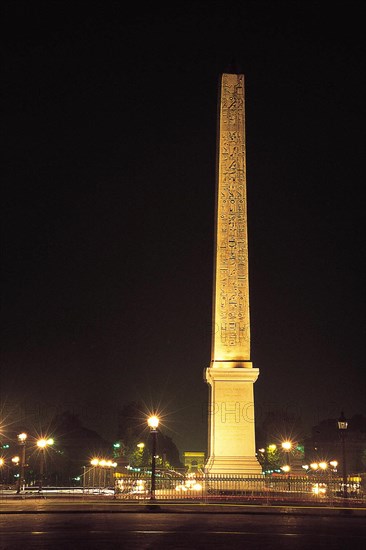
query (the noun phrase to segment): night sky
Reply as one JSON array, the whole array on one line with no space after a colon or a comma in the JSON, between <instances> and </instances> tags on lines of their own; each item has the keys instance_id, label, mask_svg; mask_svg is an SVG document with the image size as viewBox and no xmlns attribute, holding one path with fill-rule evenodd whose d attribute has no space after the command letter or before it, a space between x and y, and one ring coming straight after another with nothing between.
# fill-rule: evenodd
<instances>
[{"instance_id":1,"label":"night sky","mask_svg":"<svg viewBox=\"0 0 366 550\"><path fill-rule=\"evenodd\" d=\"M325 2L181 2L134 5L128 10L120 2L14 2L2 4L3 109L2 216L1 409L23 419L49 418L67 409L79 415L83 423L106 437L115 438L119 407L135 399L164 412L164 429L181 450L206 450L208 388L202 376L210 361L214 223L217 89L219 78L234 58L245 76L248 216L252 360L261 373L254 387L257 423L274 409L300 418L308 429L322 419L366 413L364 307L364 96L364 33L360 2Z\"/></svg>"}]
</instances>

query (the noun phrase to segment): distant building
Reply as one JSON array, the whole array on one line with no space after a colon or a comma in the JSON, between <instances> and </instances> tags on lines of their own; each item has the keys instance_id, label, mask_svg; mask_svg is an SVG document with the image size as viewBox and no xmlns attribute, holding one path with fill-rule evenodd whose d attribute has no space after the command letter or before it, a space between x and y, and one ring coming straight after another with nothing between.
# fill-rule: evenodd
<instances>
[{"instance_id":1,"label":"distant building","mask_svg":"<svg viewBox=\"0 0 366 550\"><path fill-rule=\"evenodd\" d=\"M305 453L307 461L332 460L337 460L340 472L342 465L342 452L340 435L337 423L337 419L329 419L321 421L317 426L312 427L312 433L311 437L305 441ZM349 474L364 472L366 467L366 418L361 415L356 415L349 419L345 442L347 470Z\"/></svg>"},{"instance_id":2,"label":"distant building","mask_svg":"<svg viewBox=\"0 0 366 550\"><path fill-rule=\"evenodd\" d=\"M187 451L183 453L183 459L184 465L188 472L196 472L200 470L203 470L205 462L205 452L191 452Z\"/></svg>"}]
</instances>

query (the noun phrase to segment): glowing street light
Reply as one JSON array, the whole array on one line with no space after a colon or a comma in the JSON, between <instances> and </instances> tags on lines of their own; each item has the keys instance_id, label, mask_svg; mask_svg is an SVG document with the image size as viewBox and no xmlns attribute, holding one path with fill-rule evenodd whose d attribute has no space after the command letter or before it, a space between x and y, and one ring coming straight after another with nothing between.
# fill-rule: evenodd
<instances>
[{"instance_id":1,"label":"glowing street light","mask_svg":"<svg viewBox=\"0 0 366 550\"><path fill-rule=\"evenodd\" d=\"M95 458L90 461L90 464L95 467L97 466L102 467L113 468L117 467L117 462L113 462L112 460L101 459Z\"/></svg>"},{"instance_id":2,"label":"glowing street light","mask_svg":"<svg viewBox=\"0 0 366 550\"><path fill-rule=\"evenodd\" d=\"M43 439L43 438L37 441L37 446L40 448L45 448L50 445L52 445L54 444L54 440L51 438L47 439Z\"/></svg>"},{"instance_id":3,"label":"glowing street light","mask_svg":"<svg viewBox=\"0 0 366 550\"><path fill-rule=\"evenodd\" d=\"M149 426L151 430L155 430L156 431L158 427L159 423L159 418L156 416L154 415L148 418L148 426Z\"/></svg>"},{"instance_id":4,"label":"glowing street light","mask_svg":"<svg viewBox=\"0 0 366 550\"><path fill-rule=\"evenodd\" d=\"M159 423L159 418L154 415L149 417L147 422L152 436L152 463L151 486L151 493L150 500L155 500L155 481L156 461L156 457L157 435L157 430Z\"/></svg>"},{"instance_id":5,"label":"glowing street light","mask_svg":"<svg viewBox=\"0 0 366 550\"><path fill-rule=\"evenodd\" d=\"M40 450L40 473L39 488L39 492L42 491L43 483L44 462L45 460L44 452L48 446L52 446L54 444L54 440L52 438L44 439L46 438L42 438L37 441L37 446Z\"/></svg>"},{"instance_id":6,"label":"glowing street light","mask_svg":"<svg viewBox=\"0 0 366 550\"><path fill-rule=\"evenodd\" d=\"M286 465L289 467L287 471L289 471L290 467L289 451L290 452L292 448L292 446L293 446L291 441L285 440L287 441L282 442L281 444L282 448L285 452L286 460Z\"/></svg>"},{"instance_id":7,"label":"glowing street light","mask_svg":"<svg viewBox=\"0 0 366 550\"><path fill-rule=\"evenodd\" d=\"M289 452L292 448L292 443L289 441L283 441L281 445L283 449L287 452Z\"/></svg>"},{"instance_id":8,"label":"glowing street light","mask_svg":"<svg viewBox=\"0 0 366 550\"><path fill-rule=\"evenodd\" d=\"M21 489L25 490L25 477L24 472L26 459L25 455L25 451L27 435L25 432L23 432L17 435L18 442L21 448L21 459L20 464L21 468L17 489L17 493L20 493Z\"/></svg>"},{"instance_id":9,"label":"glowing street light","mask_svg":"<svg viewBox=\"0 0 366 550\"><path fill-rule=\"evenodd\" d=\"M281 443L282 448L285 452L286 460L286 464L282 468L282 470L288 474L288 489L290 490L291 488L289 476L289 473L291 469L290 465L289 452L291 451L292 447L292 442L287 440Z\"/></svg>"}]
</instances>

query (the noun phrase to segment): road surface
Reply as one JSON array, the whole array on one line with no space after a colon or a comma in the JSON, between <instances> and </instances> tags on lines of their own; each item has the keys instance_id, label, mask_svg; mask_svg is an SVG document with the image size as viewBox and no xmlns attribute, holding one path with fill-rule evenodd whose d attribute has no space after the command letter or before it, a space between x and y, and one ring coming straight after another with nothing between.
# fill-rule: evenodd
<instances>
[{"instance_id":1,"label":"road surface","mask_svg":"<svg viewBox=\"0 0 366 550\"><path fill-rule=\"evenodd\" d=\"M76 511L72 512L65 510L64 512L24 513L13 512L0 514L0 550L57 550L61 549L74 550L112 550L116 549L141 550L149 549L166 550L230 550L243 549L248 550L307 549L343 550L347 548L354 550L364 550L366 546L366 522L364 517L336 515L332 516L322 515L231 513L190 513L148 512Z\"/></svg>"}]
</instances>

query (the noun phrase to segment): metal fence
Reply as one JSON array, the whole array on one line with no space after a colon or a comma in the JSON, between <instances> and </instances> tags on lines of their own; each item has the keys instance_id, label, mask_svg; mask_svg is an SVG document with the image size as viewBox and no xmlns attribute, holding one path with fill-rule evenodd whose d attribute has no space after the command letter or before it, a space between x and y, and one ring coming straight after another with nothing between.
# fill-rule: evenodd
<instances>
[{"instance_id":1,"label":"metal fence","mask_svg":"<svg viewBox=\"0 0 366 550\"><path fill-rule=\"evenodd\" d=\"M354 503L366 503L366 496L360 483L349 483L345 489L341 478L330 476L319 477L265 476L244 477L231 475L214 475L210 474L189 475L183 476L156 476L155 481L155 500L218 502L277 503L312 503L333 505L344 502L345 497ZM116 480L115 493L115 499L133 500L143 500L151 498L151 476L143 475L129 475Z\"/></svg>"},{"instance_id":2,"label":"metal fence","mask_svg":"<svg viewBox=\"0 0 366 550\"><path fill-rule=\"evenodd\" d=\"M79 487L26 487L18 496L25 498L62 498L81 500L99 499L126 502L150 502L152 495L156 501L168 501L178 503L192 502L197 503L228 503L276 505L302 505L344 506L345 502L355 506L366 506L366 494L360 478L356 481L349 479L345 488L342 479L333 475L298 477L284 475L243 477L231 475L193 474L182 475L158 473L155 478L155 491L153 496L151 490L152 482L151 474L145 473L122 474L108 485L98 485L95 478L90 478L90 484ZM11 499L17 495L16 488L0 487L0 500Z\"/></svg>"}]
</instances>

